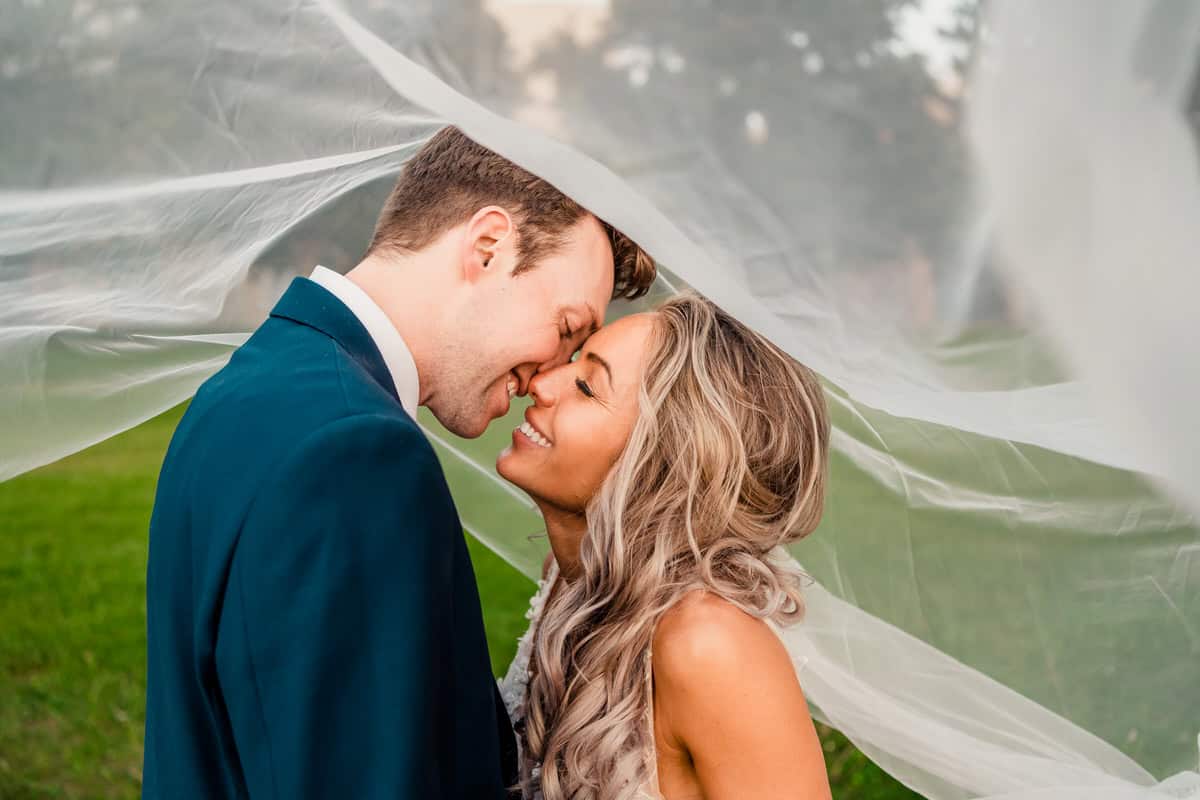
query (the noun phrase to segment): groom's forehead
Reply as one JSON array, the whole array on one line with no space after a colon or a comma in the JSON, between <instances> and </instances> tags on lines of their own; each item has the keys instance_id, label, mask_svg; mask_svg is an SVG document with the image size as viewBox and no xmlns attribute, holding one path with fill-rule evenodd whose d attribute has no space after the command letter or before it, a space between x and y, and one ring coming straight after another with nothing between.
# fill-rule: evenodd
<instances>
[{"instance_id":1,"label":"groom's forehead","mask_svg":"<svg viewBox=\"0 0 1200 800\"><path fill-rule=\"evenodd\" d=\"M560 245L546 260L553 263L552 269L557 273L556 277L568 293L572 301L577 299L599 304L598 322L602 322L604 307L611 297L615 276L614 254L607 235L597 220L590 216L582 220L565 238Z\"/></svg>"},{"instance_id":2,"label":"groom's forehead","mask_svg":"<svg viewBox=\"0 0 1200 800\"><path fill-rule=\"evenodd\" d=\"M512 273L512 278L517 281L529 281L531 290L538 299L533 301L541 307L530 309L536 314L548 314L560 322L566 316L573 333L591 334L603 324L611 297L614 277L611 251L606 251L606 258L598 261L569 247L564 247L540 258L532 265Z\"/></svg>"}]
</instances>

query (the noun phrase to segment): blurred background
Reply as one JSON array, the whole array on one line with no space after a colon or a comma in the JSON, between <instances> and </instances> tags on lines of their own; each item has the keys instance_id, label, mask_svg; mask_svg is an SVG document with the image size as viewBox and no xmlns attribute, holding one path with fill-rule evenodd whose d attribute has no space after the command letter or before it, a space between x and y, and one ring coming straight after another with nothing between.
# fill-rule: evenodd
<instances>
[{"instance_id":1,"label":"blurred background","mask_svg":"<svg viewBox=\"0 0 1200 800\"><path fill-rule=\"evenodd\" d=\"M355 0L344 5L391 46L471 99L598 160L644 197L779 324L777 341L825 375L836 433L826 520L795 554L830 591L1085 727L1159 776L1195 765L1200 695L1200 526L1111 428L1097 424L1076 382L1077 368L1051 341L1044 306L1007 270L966 131L989 5L971 0L806 0L796 3L608 0ZM397 95L310 3L189 3L184 0L11 0L0 14L0 462L0 632L0 798L138 796L143 722L146 534L158 468L186 397L262 319L290 280L320 264L345 272L359 259L399 166L443 120ZM471 538L495 671L501 674L512 656L545 542L530 504L499 481L491 466L524 408L519 404L478 441L457 442L425 415ZM915 798L836 733L821 728L836 798ZM675 259L644 306L689 283L713 290L725 285L685 258ZM1188 0L1154 2L1146 42L1170 41L1171 21ZM1154 48L1144 48L1132 64L1148 97L1161 86ZM1190 82L1186 105L1194 134L1200 127L1200 82ZM276 164L304 166L282 178L253 171ZM1086 298L1091 281L1078 275L1064 285ZM311 162L348 154L351 160L323 170ZM1168 364L1184 373L1196 364L1179 357ZM1097 33L1081 22L1081 42Z\"/></svg>"}]
</instances>

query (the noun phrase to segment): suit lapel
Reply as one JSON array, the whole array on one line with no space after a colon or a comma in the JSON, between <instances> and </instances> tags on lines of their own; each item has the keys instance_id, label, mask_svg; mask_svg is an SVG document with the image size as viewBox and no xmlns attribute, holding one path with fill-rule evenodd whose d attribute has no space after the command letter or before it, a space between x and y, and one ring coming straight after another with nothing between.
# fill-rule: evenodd
<instances>
[{"instance_id":1,"label":"suit lapel","mask_svg":"<svg viewBox=\"0 0 1200 800\"><path fill-rule=\"evenodd\" d=\"M314 329L332 338L358 362L376 382L386 389L396 401L400 401L394 381L376 344L362 324L344 303L324 288L307 278L296 277L271 312L270 317L285 319Z\"/></svg>"}]
</instances>

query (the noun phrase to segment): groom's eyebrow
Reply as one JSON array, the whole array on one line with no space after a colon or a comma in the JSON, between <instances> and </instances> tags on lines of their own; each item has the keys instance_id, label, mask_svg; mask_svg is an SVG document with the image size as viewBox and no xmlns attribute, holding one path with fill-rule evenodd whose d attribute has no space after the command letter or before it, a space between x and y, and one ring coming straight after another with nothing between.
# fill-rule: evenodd
<instances>
[{"instance_id":1,"label":"groom's eyebrow","mask_svg":"<svg viewBox=\"0 0 1200 800\"><path fill-rule=\"evenodd\" d=\"M609 364L601 357L593 352L588 352L585 356L586 359L600 364L605 369L608 374L608 379L611 386L612 383L612 372Z\"/></svg>"}]
</instances>

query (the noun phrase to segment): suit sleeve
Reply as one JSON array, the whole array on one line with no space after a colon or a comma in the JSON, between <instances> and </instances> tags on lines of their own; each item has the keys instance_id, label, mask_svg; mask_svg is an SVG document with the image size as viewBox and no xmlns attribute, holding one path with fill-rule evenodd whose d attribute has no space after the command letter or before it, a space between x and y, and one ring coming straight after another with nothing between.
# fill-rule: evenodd
<instances>
[{"instance_id":1,"label":"suit sleeve","mask_svg":"<svg viewBox=\"0 0 1200 800\"><path fill-rule=\"evenodd\" d=\"M446 637L454 538L462 531L434 452L414 426L388 417L364 416L338 421L311 435L259 493L245 521L231 566L217 640L218 673L250 798L439 798L447 795L441 711L449 706Z\"/></svg>"}]
</instances>

